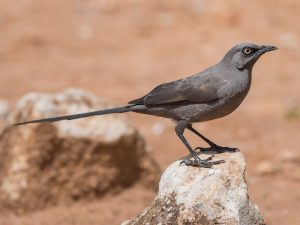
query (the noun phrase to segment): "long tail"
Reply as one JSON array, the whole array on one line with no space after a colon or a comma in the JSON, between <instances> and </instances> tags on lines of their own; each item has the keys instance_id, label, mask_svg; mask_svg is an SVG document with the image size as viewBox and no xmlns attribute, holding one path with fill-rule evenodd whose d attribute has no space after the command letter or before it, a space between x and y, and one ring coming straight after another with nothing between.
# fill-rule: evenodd
<instances>
[{"instance_id":1,"label":"long tail","mask_svg":"<svg viewBox=\"0 0 300 225\"><path fill-rule=\"evenodd\" d=\"M14 124L14 126L22 125L27 124L34 123L53 122L64 120L70 120L93 116L109 114L116 113L122 113L132 111L130 108L131 107L119 107L117 108L107 109L90 112L77 114L68 115L56 117L47 118L34 120L22 122Z\"/></svg>"}]
</instances>

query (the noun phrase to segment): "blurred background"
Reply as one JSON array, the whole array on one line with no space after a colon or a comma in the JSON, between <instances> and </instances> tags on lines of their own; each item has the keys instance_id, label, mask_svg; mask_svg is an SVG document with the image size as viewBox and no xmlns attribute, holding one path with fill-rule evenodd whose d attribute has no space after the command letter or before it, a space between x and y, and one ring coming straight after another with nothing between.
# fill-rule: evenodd
<instances>
[{"instance_id":1,"label":"blurred background","mask_svg":"<svg viewBox=\"0 0 300 225\"><path fill-rule=\"evenodd\" d=\"M227 50L237 43L249 41L259 44L272 44L280 49L265 55L254 66L252 87L248 96L239 109L226 118L196 125L197 129L220 145L237 147L245 154L247 163L247 180L249 187L250 196L258 205L268 225L300 225L300 174L299 165L300 93L299 89L300 79L299 65L300 57L300 2L296 0L261 1L257 0L233 0L227 1L209 0L157 0L147 1L129 0L125 1L117 0L30 0L8 1L0 0L0 98L12 108L21 97L30 92L56 93L70 87L77 87L120 105L145 94L158 84L191 75L216 63L221 59ZM29 213L18 215L11 213L0 213L0 224L117 224L136 215L150 203L155 195L155 191L134 185L119 193L105 196L99 200L78 202L67 206L59 205ZM186 150L174 132L174 126L171 121L144 115L129 114L128 117L144 136L147 144L159 166L164 170L170 163L187 154ZM194 146L205 144L194 136L187 133L188 138Z\"/></svg>"}]
</instances>

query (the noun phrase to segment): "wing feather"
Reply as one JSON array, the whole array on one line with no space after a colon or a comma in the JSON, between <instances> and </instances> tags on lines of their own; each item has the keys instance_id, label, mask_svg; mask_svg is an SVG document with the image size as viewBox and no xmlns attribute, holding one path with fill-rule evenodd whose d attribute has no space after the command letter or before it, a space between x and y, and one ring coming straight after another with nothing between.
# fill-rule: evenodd
<instances>
[{"instance_id":1,"label":"wing feather","mask_svg":"<svg viewBox=\"0 0 300 225\"><path fill-rule=\"evenodd\" d=\"M187 103L207 103L218 99L218 90L221 86L225 84L226 82L222 77L211 74L206 74L206 76L199 74L183 79L167 83L162 84L153 89L152 91L143 97L129 102L135 104L143 104L147 106L164 105L168 104Z\"/></svg>"}]
</instances>

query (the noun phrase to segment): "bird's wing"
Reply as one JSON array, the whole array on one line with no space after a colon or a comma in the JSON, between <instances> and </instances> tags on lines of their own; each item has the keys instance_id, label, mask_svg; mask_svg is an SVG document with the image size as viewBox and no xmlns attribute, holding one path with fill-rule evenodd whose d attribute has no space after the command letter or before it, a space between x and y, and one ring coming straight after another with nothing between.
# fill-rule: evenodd
<instances>
[{"instance_id":1,"label":"bird's wing","mask_svg":"<svg viewBox=\"0 0 300 225\"><path fill-rule=\"evenodd\" d=\"M161 84L155 88L149 93L143 97L129 102L135 104L143 104L147 106L163 105L167 104L186 103L207 103L218 99L218 90L225 82L222 77L211 74L212 75L200 76L202 75L197 76L197 75L187 78L168 83Z\"/></svg>"}]
</instances>

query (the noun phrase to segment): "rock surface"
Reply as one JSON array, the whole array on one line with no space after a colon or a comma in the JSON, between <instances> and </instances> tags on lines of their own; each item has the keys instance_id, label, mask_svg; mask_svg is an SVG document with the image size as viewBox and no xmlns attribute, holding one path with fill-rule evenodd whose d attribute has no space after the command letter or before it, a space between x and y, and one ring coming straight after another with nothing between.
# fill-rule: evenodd
<instances>
[{"instance_id":1,"label":"rock surface","mask_svg":"<svg viewBox=\"0 0 300 225\"><path fill-rule=\"evenodd\" d=\"M107 193L115 193L138 182L154 189L159 179L159 168L152 158L150 153L146 151L144 140L137 130L121 115L105 115L107 116L93 117L70 121L64 121L52 123L35 124L6 128L0 136L0 204L4 209L9 209L20 212L38 209L51 205L87 198L93 198L101 196ZM10 118L10 123L18 122L27 120L88 111L114 106L98 99L92 95L76 89L69 89L62 93L52 95L36 93L28 94L18 102L17 109Z\"/></svg>"},{"instance_id":2,"label":"rock surface","mask_svg":"<svg viewBox=\"0 0 300 225\"><path fill-rule=\"evenodd\" d=\"M140 215L133 219L122 224L125 225L176 225L174 224L190 225L194 224L201 225L212 225L216 224L237 225L261 225L265 224L256 204L249 199L245 177L245 161L242 153L225 153L216 155L215 160L225 159L226 163L218 165L211 169L192 167L181 165L179 160L170 165L161 177L158 194L150 206L143 211Z\"/></svg>"}]
</instances>

